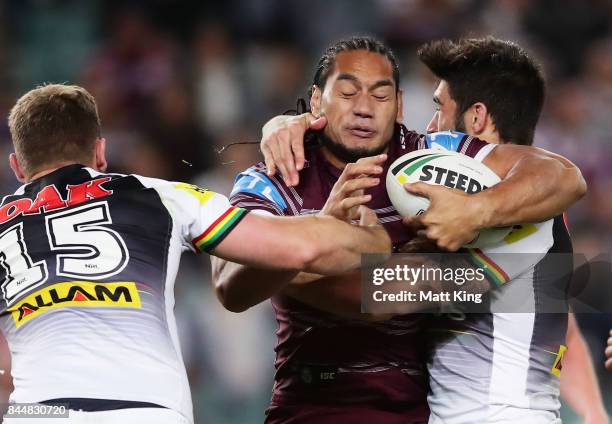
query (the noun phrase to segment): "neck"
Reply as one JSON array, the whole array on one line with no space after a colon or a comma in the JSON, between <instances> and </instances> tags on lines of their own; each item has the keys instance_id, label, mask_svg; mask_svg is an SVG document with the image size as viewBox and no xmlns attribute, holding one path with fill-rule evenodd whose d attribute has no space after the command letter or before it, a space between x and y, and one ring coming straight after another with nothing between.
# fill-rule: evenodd
<instances>
[{"instance_id":1,"label":"neck","mask_svg":"<svg viewBox=\"0 0 612 424\"><path fill-rule=\"evenodd\" d=\"M339 169L344 169L347 163L341 160L332 153L331 153L327 147L322 147L322 151L323 155L328 162L329 162L335 167Z\"/></svg>"},{"instance_id":2,"label":"neck","mask_svg":"<svg viewBox=\"0 0 612 424\"><path fill-rule=\"evenodd\" d=\"M40 178L53 172L63 167L70 165L77 164L77 162L67 161L66 162L62 162L55 164L51 167L36 172L30 176L25 178L25 182L28 183L36 179Z\"/></svg>"},{"instance_id":3,"label":"neck","mask_svg":"<svg viewBox=\"0 0 612 424\"><path fill-rule=\"evenodd\" d=\"M503 144L506 142L505 141L501 139L498 132L494 129L486 129L486 130L478 134L471 134L478 138L489 143L494 144Z\"/></svg>"}]
</instances>

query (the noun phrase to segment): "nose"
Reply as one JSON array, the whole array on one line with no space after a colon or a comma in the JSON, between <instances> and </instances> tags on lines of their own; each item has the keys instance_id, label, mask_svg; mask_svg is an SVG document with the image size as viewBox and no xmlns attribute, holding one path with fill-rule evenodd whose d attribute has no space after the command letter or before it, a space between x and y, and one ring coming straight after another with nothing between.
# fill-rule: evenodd
<instances>
[{"instance_id":1,"label":"nose","mask_svg":"<svg viewBox=\"0 0 612 424\"><path fill-rule=\"evenodd\" d=\"M373 108L371 96L366 93L361 93L360 95L356 96L355 101L353 107L353 113L358 116L364 118L373 118Z\"/></svg>"},{"instance_id":2,"label":"nose","mask_svg":"<svg viewBox=\"0 0 612 424\"><path fill-rule=\"evenodd\" d=\"M437 132L439 131L438 124L438 111L436 111L428 124L426 130L427 133Z\"/></svg>"}]
</instances>

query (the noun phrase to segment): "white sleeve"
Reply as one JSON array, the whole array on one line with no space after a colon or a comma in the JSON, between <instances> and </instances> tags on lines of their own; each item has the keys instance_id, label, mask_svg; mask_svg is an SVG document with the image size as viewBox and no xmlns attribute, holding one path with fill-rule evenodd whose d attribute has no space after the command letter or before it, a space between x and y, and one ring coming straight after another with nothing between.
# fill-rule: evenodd
<instances>
[{"instance_id":1,"label":"white sleeve","mask_svg":"<svg viewBox=\"0 0 612 424\"><path fill-rule=\"evenodd\" d=\"M191 184L161 180L143 177L137 177L145 186L155 189L175 222L180 228L184 245L194 251L210 251L229 234L246 214L247 210L231 205L225 196Z\"/></svg>"},{"instance_id":2,"label":"white sleeve","mask_svg":"<svg viewBox=\"0 0 612 424\"><path fill-rule=\"evenodd\" d=\"M476 266L482 268L490 281L500 286L516 278L532 268L543 259L554 243L553 234L553 219L541 223L520 225L515 227L503 240L496 244L482 249L468 249L469 256Z\"/></svg>"}]
</instances>

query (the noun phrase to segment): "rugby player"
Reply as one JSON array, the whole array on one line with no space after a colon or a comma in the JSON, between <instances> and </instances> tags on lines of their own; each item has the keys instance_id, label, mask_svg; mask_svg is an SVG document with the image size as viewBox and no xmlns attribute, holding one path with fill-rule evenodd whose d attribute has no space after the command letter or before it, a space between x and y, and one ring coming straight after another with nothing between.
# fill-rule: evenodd
<instances>
[{"instance_id":1,"label":"rugby player","mask_svg":"<svg viewBox=\"0 0 612 424\"><path fill-rule=\"evenodd\" d=\"M399 77L396 60L388 48L368 38L353 38L331 46L321 60L314 80L311 105L314 115L326 115L319 119L306 115L291 118L280 117L265 125L263 149L267 166L261 163L239 175L231 198L232 202L262 214L285 215L307 214L321 210L346 212L356 205L366 202L375 209L397 248L410 239L378 179L398 155L427 146L432 140L407 130L401 124L401 98L398 91ZM272 299L279 323L275 385L271 405L267 413L267 422L427 422L424 397L427 390L418 339L413 336L419 325L416 316L397 317L383 323L366 323L341 319L342 315L359 315L359 303L347 307L333 297L343 297L346 287L359 280L357 275L339 279L325 292L314 284L298 289L299 285L291 285ZM454 148L481 160L503 177L508 177L493 194L481 193L474 210L454 191L447 196L463 201L459 209L470 209L469 219L478 212L486 218L478 223L460 223L464 228L454 228L450 237L437 241L442 247L455 248L473 239L478 228L542 219L555 215L581 196L584 188L579 172L564 159L530 147L510 145L492 146L474 137L446 135L449 145L455 140ZM257 270L214 260L215 275L222 281L231 280L236 288L266 278ZM255 298L235 295L220 297L228 309L240 311L259 301ZM302 150L303 135L309 124L319 130L325 124L325 130L317 135L317 145ZM550 178L567 178L572 181L563 195L551 182ZM507 205L506 196L515 196L520 207ZM534 188L532 184L524 184L531 178L547 186ZM306 281L313 277L302 274L294 282ZM499 210L495 215L485 208L492 205ZM272 175L279 168L284 178ZM445 222L438 222L437 229L445 228ZM463 211L454 211L457 219ZM295 152L298 165L293 164ZM534 168L544 173L533 173Z\"/></svg>"},{"instance_id":2,"label":"rugby player","mask_svg":"<svg viewBox=\"0 0 612 424\"><path fill-rule=\"evenodd\" d=\"M449 320L437 324L448 331L461 331L451 340L440 331L431 332L432 355L429 360L431 393L428 400L431 410L430 423L509 422L551 423L560 422L558 397L560 382L562 394L587 423L604 423L608 421L590 356L573 315L568 321L564 313L550 313L544 300L553 282L545 277L559 271L560 261L553 256L559 252L567 257L573 252L570 238L561 215L542 223L526 225L511 235L515 240L485 249L485 254L495 254L496 266L506 273L513 284L528 282L532 289L534 313L467 314L464 322ZM419 50L419 58L440 80L433 97L437 109L427 128L428 132L456 130L485 139L495 144L518 143L531 145L545 94L544 83L536 63L517 45L492 38L462 40L456 43L446 40L430 43ZM513 252L519 255L541 253L550 253L535 264L510 264ZM514 289L509 285L506 290L493 293L491 304L492 311ZM566 348L565 343L571 351L563 365L567 376L558 380ZM522 240L516 240L518 234L531 226L531 233ZM573 269L570 262L560 274L570 276ZM427 216L409 220L426 226ZM525 108L526 101L539 105L536 111ZM418 184L424 195L429 186ZM529 91L521 93L521 85ZM516 89L516 95L507 95Z\"/></svg>"},{"instance_id":3,"label":"rugby player","mask_svg":"<svg viewBox=\"0 0 612 424\"><path fill-rule=\"evenodd\" d=\"M18 180L24 183L15 193L3 197L0 209L0 264L2 328L10 348L14 389L10 396L10 403L37 403L47 405L68 405L70 419L49 418L51 423L193 423L192 406L186 373L182 360L173 313L173 286L182 252L204 252L262 268L305 269L322 273L341 272L358 267L362 252L390 252L390 239L370 209L361 209L361 226L351 225L330 217L316 216L285 219L259 216L230 205L226 197L192 185L132 175L106 173L105 139L100 137L100 121L95 100L86 90L78 86L46 85L24 94L10 111L9 126L15 150L8 160ZM4 422L46 422L40 418L27 419L19 415Z\"/></svg>"}]
</instances>

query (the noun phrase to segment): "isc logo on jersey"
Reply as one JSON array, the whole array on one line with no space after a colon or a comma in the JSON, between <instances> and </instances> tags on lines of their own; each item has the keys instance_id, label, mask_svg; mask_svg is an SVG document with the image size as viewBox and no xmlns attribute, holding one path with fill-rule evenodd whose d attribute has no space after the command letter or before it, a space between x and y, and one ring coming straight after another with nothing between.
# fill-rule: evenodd
<instances>
[{"instance_id":1,"label":"isc logo on jersey","mask_svg":"<svg viewBox=\"0 0 612 424\"><path fill-rule=\"evenodd\" d=\"M141 308L140 298L135 282L127 282L98 283L82 281L73 281L54 284L36 291L8 309L14 319L16 327L20 327L25 323L51 309L73 306L80 307L118 307Z\"/></svg>"}]
</instances>

